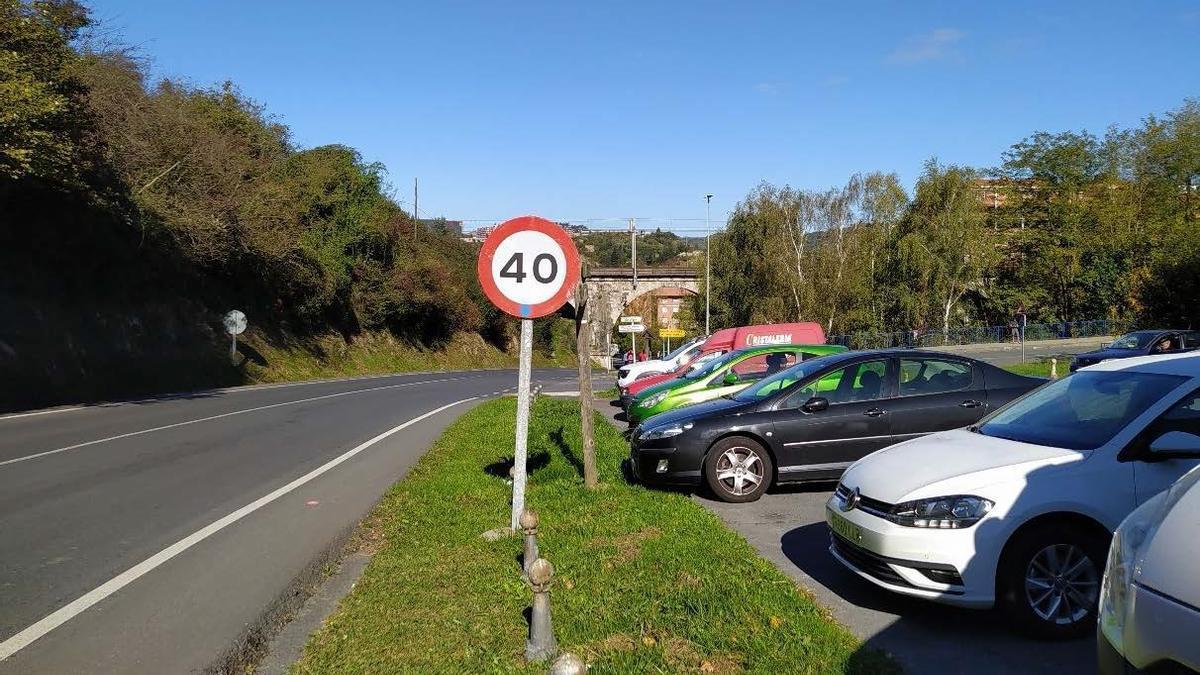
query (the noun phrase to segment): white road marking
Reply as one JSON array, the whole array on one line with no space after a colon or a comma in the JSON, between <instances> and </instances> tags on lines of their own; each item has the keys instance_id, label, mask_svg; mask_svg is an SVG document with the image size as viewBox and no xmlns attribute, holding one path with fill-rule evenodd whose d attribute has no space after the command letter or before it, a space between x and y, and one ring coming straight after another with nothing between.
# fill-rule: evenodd
<instances>
[{"instance_id":1,"label":"white road marking","mask_svg":"<svg viewBox=\"0 0 1200 675\"><path fill-rule=\"evenodd\" d=\"M214 534L329 471L375 444L410 426L455 406L471 401L478 397L471 397L453 402L420 415L386 431L364 442L343 454L268 494L240 508L176 542L111 579L0 643L0 661L4 660L121 589Z\"/></svg>"},{"instance_id":2,"label":"white road marking","mask_svg":"<svg viewBox=\"0 0 1200 675\"><path fill-rule=\"evenodd\" d=\"M466 378L443 378L443 379L409 382L341 392L314 397L265 405L161 426L75 444L56 449L39 452L25 456L0 461L0 467L107 442L228 417L280 407L356 394L427 384L461 380Z\"/></svg>"},{"instance_id":3,"label":"white road marking","mask_svg":"<svg viewBox=\"0 0 1200 675\"><path fill-rule=\"evenodd\" d=\"M347 382L395 377L458 373L500 372L513 369L492 369L483 368L455 371L422 371L404 372L336 378L250 385L243 385L222 388L175 392L142 398L122 401L99 402L94 404L59 407L27 412L0 415L0 421L90 409L105 408L159 401L168 401L179 397L206 394L235 393L301 386Z\"/></svg>"}]
</instances>

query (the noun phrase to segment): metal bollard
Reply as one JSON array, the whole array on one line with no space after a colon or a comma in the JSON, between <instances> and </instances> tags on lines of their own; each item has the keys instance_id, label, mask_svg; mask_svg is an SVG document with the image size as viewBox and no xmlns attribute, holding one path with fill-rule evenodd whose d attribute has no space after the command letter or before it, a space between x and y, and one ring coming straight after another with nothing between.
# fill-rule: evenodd
<instances>
[{"instance_id":1,"label":"metal bollard","mask_svg":"<svg viewBox=\"0 0 1200 675\"><path fill-rule=\"evenodd\" d=\"M549 591L553 575L553 568L549 561L539 558L532 564L529 573L529 582L533 592L533 597L529 636L526 645L525 658L531 662L543 661L552 657L557 653L557 646L551 623Z\"/></svg>"},{"instance_id":2,"label":"metal bollard","mask_svg":"<svg viewBox=\"0 0 1200 675\"><path fill-rule=\"evenodd\" d=\"M587 666L581 658L571 653L564 653L558 658L553 663L550 670L550 675L583 675L587 670Z\"/></svg>"},{"instance_id":3,"label":"metal bollard","mask_svg":"<svg viewBox=\"0 0 1200 675\"><path fill-rule=\"evenodd\" d=\"M1057 358L1050 358L1050 380L1054 380L1058 379L1057 366Z\"/></svg>"},{"instance_id":4,"label":"metal bollard","mask_svg":"<svg viewBox=\"0 0 1200 675\"><path fill-rule=\"evenodd\" d=\"M520 516L519 523L524 535L523 573L528 575L534 562L538 559L538 548L536 538L539 519L536 512L526 508Z\"/></svg>"}]
</instances>

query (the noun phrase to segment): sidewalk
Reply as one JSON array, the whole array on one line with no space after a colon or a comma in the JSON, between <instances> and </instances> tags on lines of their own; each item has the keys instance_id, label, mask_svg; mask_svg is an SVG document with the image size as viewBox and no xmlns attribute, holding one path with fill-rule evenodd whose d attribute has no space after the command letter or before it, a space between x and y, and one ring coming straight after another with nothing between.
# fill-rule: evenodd
<instances>
[{"instance_id":1,"label":"sidewalk","mask_svg":"<svg viewBox=\"0 0 1200 675\"><path fill-rule=\"evenodd\" d=\"M1024 361L1028 362L1054 357L1069 361L1069 357L1078 353L1099 349L1101 344L1113 341L1114 336L1027 341L1024 345ZM999 366L1014 365L1022 362L1022 344L1013 342L923 347L922 349L959 354L983 360Z\"/></svg>"}]
</instances>

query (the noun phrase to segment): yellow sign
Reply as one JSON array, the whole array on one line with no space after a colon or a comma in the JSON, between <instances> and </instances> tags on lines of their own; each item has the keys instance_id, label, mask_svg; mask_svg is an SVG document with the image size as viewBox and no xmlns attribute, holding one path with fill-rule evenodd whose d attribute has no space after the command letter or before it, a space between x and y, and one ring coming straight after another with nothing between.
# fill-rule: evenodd
<instances>
[{"instance_id":1,"label":"yellow sign","mask_svg":"<svg viewBox=\"0 0 1200 675\"><path fill-rule=\"evenodd\" d=\"M686 334L684 330L680 329L664 328L659 330L659 336L664 339L669 338L683 338Z\"/></svg>"}]
</instances>

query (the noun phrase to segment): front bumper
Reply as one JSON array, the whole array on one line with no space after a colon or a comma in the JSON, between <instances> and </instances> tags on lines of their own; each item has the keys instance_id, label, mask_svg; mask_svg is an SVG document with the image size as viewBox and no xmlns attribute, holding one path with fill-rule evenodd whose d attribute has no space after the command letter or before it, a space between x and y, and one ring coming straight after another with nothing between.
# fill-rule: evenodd
<instances>
[{"instance_id":1,"label":"front bumper","mask_svg":"<svg viewBox=\"0 0 1200 675\"><path fill-rule=\"evenodd\" d=\"M676 485L695 486L700 484L702 479L702 455L698 455L686 442L674 443L678 437L651 442L647 444L639 444L637 436L641 429L635 431L631 440L630 469L639 482L650 485Z\"/></svg>"},{"instance_id":2,"label":"front bumper","mask_svg":"<svg viewBox=\"0 0 1200 675\"><path fill-rule=\"evenodd\" d=\"M976 527L957 530L926 529L901 526L859 509L843 512L838 496L834 495L826 505L826 521L831 530L830 553L846 567L872 584L897 593L957 606L973 608L990 608L995 603L995 569L997 552L977 549ZM837 518L850 525L834 523Z\"/></svg>"},{"instance_id":3,"label":"front bumper","mask_svg":"<svg viewBox=\"0 0 1200 675\"><path fill-rule=\"evenodd\" d=\"M1098 668L1102 675L1122 675L1146 672L1181 673L1191 671L1200 672L1200 643L1196 638L1200 633L1200 609L1194 608L1136 582L1131 586L1126 617L1120 639L1123 644L1119 647L1112 644L1100 627L1097 634Z\"/></svg>"}]
</instances>

